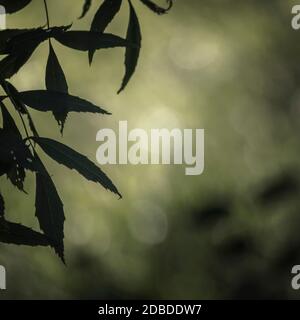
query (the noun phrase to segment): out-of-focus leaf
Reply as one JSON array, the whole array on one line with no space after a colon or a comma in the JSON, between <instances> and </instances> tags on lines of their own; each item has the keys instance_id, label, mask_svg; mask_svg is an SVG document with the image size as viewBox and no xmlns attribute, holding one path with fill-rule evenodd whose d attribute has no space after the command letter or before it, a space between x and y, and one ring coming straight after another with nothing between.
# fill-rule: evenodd
<instances>
[{"instance_id":1,"label":"out-of-focus leaf","mask_svg":"<svg viewBox=\"0 0 300 320\"><path fill-rule=\"evenodd\" d=\"M85 0L84 5L83 7L81 16L78 18L81 19L86 15L90 8L92 3L92 0Z\"/></svg>"},{"instance_id":2,"label":"out-of-focus leaf","mask_svg":"<svg viewBox=\"0 0 300 320\"><path fill-rule=\"evenodd\" d=\"M257 197L258 202L264 205L271 205L280 201L282 201L294 196L299 196L300 192L300 186L298 180L293 172L288 172L274 178L270 181L268 181L264 187L259 193Z\"/></svg>"},{"instance_id":3,"label":"out-of-focus leaf","mask_svg":"<svg viewBox=\"0 0 300 320\"><path fill-rule=\"evenodd\" d=\"M64 72L62 68L55 52L53 48L51 42L49 45L49 54L46 69L46 77L45 81L47 90L68 93L68 86ZM57 121L61 126L61 134L63 131L64 126L67 116L68 112L62 106L60 111L53 111L54 116Z\"/></svg>"},{"instance_id":4,"label":"out-of-focus leaf","mask_svg":"<svg viewBox=\"0 0 300 320\"><path fill-rule=\"evenodd\" d=\"M157 4L150 0L139 0L151 10L159 15L164 14L165 14L172 8L173 4L173 0L166 0L167 4L168 2L168 6L167 8L163 8L157 5Z\"/></svg>"},{"instance_id":5,"label":"out-of-focus leaf","mask_svg":"<svg viewBox=\"0 0 300 320\"><path fill-rule=\"evenodd\" d=\"M32 0L0 0L0 5L4 6L5 8L6 13L10 13L8 14L14 13L22 9L28 5Z\"/></svg>"},{"instance_id":6,"label":"out-of-focus leaf","mask_svg":"<svg viewBox=\"0 0 300 320\"><path fill-rule=\"evenodd\" d=\"M2 215L3 218L5 211L5 206L4 199L1 193L0 194L0 219Z\"/></svg>"},{"instance_id":7,"label":"out-of-focus leaf","mask_svg":"<svg viewBox=\"0 0 300 320\"><path fill-rule=\"evenodd\" d=\"M192 210L192 222L195 227L202 227L204 228L216 224L221 221L227 219L230 215L231 209L229 200L225 198L220 198L216 195L213 200L210 201L200 208L197 207Z\"/></svg>"},{"instance_id":8,"label":"out-of-focus leaf","mask_svg":"<svg viewBox=\"0 0 300 320\"><path fill-rule=\"evenodd\" d=\"M130 0L129 0L130 12L129 23L127 31L127 35L126 38L128 42L136 44L136 47L127 47L125 54L125 70L126 68L125 75L121 87L118 92L119 93L124 90L135 71L137 65L140 52L141 44L142 37L139 23L138 18L135 11L133 6Z\"/></svg>"},{"instance_id":9,"label":"out-of-focus leaf","mask_svg":"<svg viewBox=\"0 0 300 320\"><path fill-rule=\"evenodd\" d=\"M61 111L72 112L85 112L105 114L111 114L99 107L81 98L70 95L65 93L45 90L36 90L34 91L30 91L20 92L20 97L23 102L28 106L39 111L51 111L57 112Z\"/></svg>"},{"instance_id":10,"label":"out-of-focus leaf","mask_svg":"<svg viewBox=\"0 0 300 320\"><path fill-rule=\"evenodd\" d=\"M67 31L69 32L60 33L54 36L55 39L63 45L76 50L85 51L91 51L105 48L124 47L131 45L124 39L118 36L111 34L102 34L98 32L86 31Z\"/></svg>"},{"instance_id":11,"label":"out-of-focus leaf","mask_svg":"<svg viewBox=\"0 0 300 320\"><path fill-rule=\"evenodd\" d=\"M63 241L64 237L64 224L65 218L64 213L63 204L58 194L55 186L49 174L46 169L36 154L36 158L38 169L36 176L36 197L35 201L36 213L35 213L39 223L41 229L50 240L51 244L54 248L56 252L64 263L64 245Z\"/></svg>"},{"instance_id":12,"label":"out-of-focus leaf","mask_svg":"<svg viewBox=\"0 0 300 320\"><path fill-rule=\"evenodd\" d=\"M27 227L20 224L14 223L7 221L0 217L0 242L11 244L19 245L38 246L49 246L50 244L49 240L45 235L35 231Z\"/></svg>"},{"instance_id":13,"label":"out-of-focus leaf","mask_svg":"<svg viewBox=\"0 0 300 320\"><path fill-rule=\"evenodd\" d=\"M101 5L97 11L93 19L91 26L91 31L94 31L102 33L104 32L106 28L111 22L115 16L119 11L122 3L122 0L105 0ZM96 51L93 50L89 51L89 62L91 65L93 57L93 56L95 52Z\"/></svg>"},{"instance_id":14,"label":"out-of-focus leaf","mask_svg":"<svg viewBox=\"0 0 300 320\"><path fill-rule=\"evenodd\" d=\"M111 180L107 177L105 173L86 157L77 152L69 147L52 139L44 138L38 137L40 138L32 138L43 150L46 153L54 160L59 163L71 169L75 169L77 171L87 179L101 184L105 188L115 193L121 197L121 195Z\"/></svg>"}]
</instances>

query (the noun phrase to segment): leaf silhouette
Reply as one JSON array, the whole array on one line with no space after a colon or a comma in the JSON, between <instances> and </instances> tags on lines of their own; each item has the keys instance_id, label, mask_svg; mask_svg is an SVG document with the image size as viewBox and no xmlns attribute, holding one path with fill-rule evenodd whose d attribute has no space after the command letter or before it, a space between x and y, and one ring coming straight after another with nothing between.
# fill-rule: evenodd
<instances>
[{"instance_id":1,"label":"leaf silhouette","mask_svg":"<svg viewBox=\"0 0 300 320\"><path fill-rule=\"evenodd\" d=\"M46 69L46 77L45 81L47 90L68 93L68 86L65 75L56 54L52 46L51 41L49 44L49 54ZM61 133L63 133L64 126L68 113L65 109L60 111L53 111L54 116L57 121L61 126Z\"/></svg>"},{"instance_id":2,"label":"leaf silhouette","mask_svg":"<svg viewBox=\"0 0 300 320\"><path fill-rule=\"evenodd\" d=\"M91 26L91 31L94 31L102 33L104 32L106 28L110 23L118 12L119 12L122 2L122 0L105 0L101 5L97 11L93 19ZM89 50L89 62L91 65L95 50L91 50L90 52Z\"/></svg>"},{"instance_id":3,"label":"leaf silhouette","mask_svg":"<svg viewBox=\"0 0 300 320\"><path fill-rule=\"evenodd\" d=\"M38 246L49 246L50 244L49 240L45 235L35 231L27 227L20 224L14 223L7 221L0 217L0 242L11 244L19 245Z\"/></svg>"},{"instance_id":4,"label":"leaf silhouette","mask_svg":"<svg viewBox=\"0 0 300 320\"><path fill-rule=\"evenodd\" d=\"M19 165L16 161L12 161L9 166L9 170L7 166L6 171L7 176L13 185L15 185L19 190L24 191L23 182L24 184L25 176L25 171L23 167ZM22 137L13 119L6 108L2 101L1 103L0 101L1 112L2 110L3 126L3 130L7 132L11 132L13 134L21 140L23 138Z\"/></svg>"},{"instance_id":5,"label":"leaf silhouette","mask_svg":"<svg viewBox=\"0 0 300 320\"><path fill-rule=\"evenodd\" d=\"M19 93L21 99L23 103L32 108L39 111L66 112L87 112L94 113L105 114L109 115L110 113L103 109L81 98L70 95L65 93L53 91L43 90L35 90L33 91L27 91Z\"/></svg>"},{"instance_id":6,"label":"leaf silhouette","mask_svg":"<svg viewBox=\"0 0 300 320\"><path fill-rule=\"evenodd\" d=\"M26 107L20 99L18 90L9 82L7 81L3 81L2 86L5 92L10 99L16 110L22 114L26 114Z\"/></svg>"},{"instance_id":7,"label":"leaf silhouette","mask_svg":"<svg viewBox=\"0 0 300 320\"><path fill-rule=\"evenodd\" d=\"M173 5L173 1L171 0L166 0L168 4L168 6L167 8L163 8L154 3L153 1L149 0L139 0L151 10L159 15L164 14L165 14L171 9Z\"/></svg>"},{"instance_id":8,"label":"leaf silhouette","mask_svg":"<svg viewBox=\"0 0 300 320\"><path fill-rule=\"evenodd\" d=\"M10 164L4 161L1 161L0 159L0 177L8 172L10 168Z\"/></svg>"},{"instance_id":9,"label":"leaf silhouette","mask_svg":"<svg viewBox=\"0 0 300 320\"><path fill-rule=\"evenodd\" d=\"M101 184L105 188L115 193L121 197L121 195L111 180L107 177L105 173L86 157L77 152L69 147L61 143L51 139L47 138L40 138L32 138L43 150L49 156L58 163L63 165L71 169L74 169L82 175L87 179Z\"/></svg>"},{"instance_id":10,"label":"leaf silhouette","mask_svg":"<svg viewBox=\"0 0 300 320\"><path fill-rule=\"evenodd\" d=\"M55 39L63 45L76 50L85 51L91 51L106 48L125 47L130 45L126 40L118 36L111 34L102 34L98 32L84 31L67 31L69 32L60 33L54 36Z\"/></svg>"},{"instance_id":11,"label":"leaf silhouette","mask_svg":"<svg viewBox=\"0 0 300 320\"><path fill-rule=\"evenodd\" d=\"M141 44L142 37L139 23L138 18L130 0L129 1L130 10L129 25L128 24L127 34L126 38L129 43L134 43L138 46L134 47L127 47L125 54L125 70L126 68L125 75L121 87L118 92L119 93L124 90L135 71L137 65L140 52Z\"/></svg>"},{"instance_id":12,"label":"leaf silhouette","mask_svg":"<svg viewBox=\"0 0 300 320\"><path fill-rule=\"evenodd\" d=\"M0 129L0 156L1 162L8 166L10 169L11 163L15 163L24 168L35 172L35 162L33 157L29 149L26 145L24 141L17 135L11 132Z\"/></svg>"},{"instance_id":13,"label":"leaf silhouette","mask_svg":"<svg viewBox=\"0 0 300 320\"><path fill-rule=\"evenodd\" d=\"M13 163L9 170L7 172L7 176L8 178L14 186L16 186L19 190L24 192L26 193L24 189L24 181L26 177L25 169L16 163Z\"/></svg>"},{"instance_id":14,"label":"leaf silhouette","mask_svg":"<svg viewBox=\"0 0 300 320\"><path fill-rule=\"evenodd\" d=\"M3 102L0 102L0 106L2 114L3 125L3 129L6 131L11 132L18 136L20 139L22 138L20 133L12 117L5 106Z\"/></svg>"},{"instance_id":15,"label":"leaf silhouette","mask_svg":"<svg viewBox=\"0 0 300 320\"><path fill-rule=\"evenodd\" d=\"M5 44L3 44L2 49L2 53L5 54L16 54L21 51L25 49L23 48L29 47L33 47L35 48L41 43L47 39L51 36L51 32L42 28L37 28L36 29L32 29L22 30L19 32L14 30L12 36L6 39Z\"/></svg>"},{"instance_id":16,"label":"leaf silhouette","mask_svg":"<svg viewBox=\"0 0 300 320\"><path fill-rule=\"evenodd\" d=\"M36 197L35 201L36 213L35 213L39 223L41 229L50 240L51 244L54 248L56 252L64 263L64 246L63 242L64 236L64 223L65 219L63 207L63 204L58 194L55 186L49 174L41 161L37 155L35 154L38 168L36 175Z\"/></svg>"},{"instance_id":17,"label":"leaf silhouette","mask_svg":"<svg viewBox=\"0 0 300 320\"><path fill-rule=\"evenodd\" d=\"M71 27L69 26L63 26L59 27L55 27L48 29L44 29L40 28L36 29L29 29L28 31L19 33L6 41L4 47L2 47L2 52L8 54L5 58L0 61L0 72L2 79L8 79L18 72L21 68L29 59L39 44L48 39L59 35L63 33Z\"/></svg>"},{"instance_id":18,"label":"leaf silhouette","mask_svg":"<svg viewBox=\"0 0 300 320\"><path fill-rule=\"evenodd\" d=\"M14 13L22 9L28 5L31 1L32 0L0 0L0 5L4 6L5 8L6 13Z\"/></svg>"},{"instance_id":19,"label":"leaf silhouette","mask_svg":"<svg viewBox=\"0 0 300 320\"><path fill-rule=\"evenodd\" d=\"M59 61L51 43L50 42L49 49L49 54L46 69L46 78L45 80L47 89L53 91L65 92L66 94L68 91L68 87L65 75Z\"/></svg>"},{"instance_id":20,"label":"leaf silhouette","mask_svg":"<svg viewBox=\"0 0 300 320\"><path fill-rule=\"evenodd\" d=\"M81 16L78 18L81 19L86 15L90 8L92 3L92 0L85 0Z\"/></svg>"},{"instance_id":21,"label":"leaf silhouette","mask_svg":"<svg viewBox=\"0 0 300 320\"><path fill-rule=\"evenodd\" d=\"M35 47L30 47L32 48L26 48L18 53L9 55L4 58L0 61L0 72L2 79L8 79L10 78L18 72L29 59L33 53L35 49Z\"/></svg>"},{"instance_id":22,"label":"leaf silhouette","mask_svg":"<svg viewBox=\"0 0 300 320\"><path fill-rule=\"evenodd\" d=\"M5 29L0 31L0 54L7 54L8 49L7 47L10 40L16 36L30 31L37 30L35 29Z\"/></svg>"},{"instance_id":23,"label":"leaf silhouette","mask_svg":"<svg viewBox=\"0 0 300 320\"><path fill-rule=\"evenodd\" d=\"M38 134L32 118L28 110L24 104L20 99L18 90L9 82L7 81L3 81L2 85L7 95L8 95L16 110L22 114L26 114L28 119L29 126L32 132L35 136L38 136Z\"/></svg>"},{"instance_id":24,"label":"leaf silhouette","mask_svg":"<svg viewBox=\"0 0 300 320\"><path fill-rule=\"evenodd\" d=\"M4 216L5 210L5 206L4 199L0 191L0 218Z\"/></svg>"}]
</instances>

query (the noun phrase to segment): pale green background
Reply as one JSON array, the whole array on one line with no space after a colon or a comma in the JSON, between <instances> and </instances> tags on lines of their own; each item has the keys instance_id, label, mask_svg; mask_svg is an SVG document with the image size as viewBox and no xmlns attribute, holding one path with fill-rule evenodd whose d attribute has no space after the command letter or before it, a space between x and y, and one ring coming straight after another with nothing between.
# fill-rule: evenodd
<instances>
[{"instance_id":1,"label":"pale green background","mask_svg":"<svg viewBox=\"0 0 300 320\"><path fill-rule=\"evenodd\" d=\"M67 76L71 93L90 100L112 112L113 116L69 115L63 139L51 114L32 112L41 135L63 141L95 161L97 131L103 127L118 128L118 120L129 120L129 128L205 128L205 172L202 176L186 177L183 166L103 166L124 196L122 201L96 184L86 181L76 173L47 160L47 164L63 200L67 219L65 226L67 268L49 248L32 248L0 245L0 263L8 269L7 292L0 292L0 298L46 298L50 299L73 298L193 298L197 299L218 298L298 298L299 294L290 289L292 265L300 263L299 195L268 206L261 206L257 201L257 194L269 180L287 171L297 176L299 172L300 56L300 33L291 29L291 6L296 1L276 0L231 0L175 1L173 10L167 15L158 17L137 1L133 1L140 19L143 35L143 47L137 71L124 93L116 95L123 75L123 49L102 50L96 54L92 68L88 66L87 54L73 51L54 42L55 49ZM1 190L6 199L7 215L11 220L28 224L38 230L38 225L34 215L34 177L29 174L25 185L30 196L17 192L2 176ZM83 1L67 1L48 0L51 25L73 24L73 30L88 29L100 1L95 0L90 12L83 20L77 21ZM13 83L21 90L44 88L44 74L49 46L45 42L35 53L28 64L13 79ZM33 0L32 4L18 13L8 17L8 27L28 27L44 25L45 17L42 0ZM223 199L230 203L230 215L207 224L195 223L195 211L209 203L217 203ZM108 31L125 36L128 17L128 6L125 0L122 10ZM253 242L253 248L237 254L223 250L223 245L235 238ZM292 250L290 259L284 258Z\"/></svg>"}]
</instances>

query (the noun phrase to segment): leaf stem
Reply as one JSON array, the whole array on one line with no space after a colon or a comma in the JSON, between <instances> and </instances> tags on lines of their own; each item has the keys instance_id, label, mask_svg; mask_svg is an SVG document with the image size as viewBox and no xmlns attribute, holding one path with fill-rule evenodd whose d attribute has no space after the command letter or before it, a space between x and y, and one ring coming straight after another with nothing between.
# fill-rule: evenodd
<instances>
[{"instance_id":1,"label":"leaf stem","mask_svg":"<svg viewBox=\"0 0 300 320\"><path fill-rule=\"evenodd\" d=\"M45 14L46 12L47 25L48 29L50 28L50 24L49 13L48 9L47 0L44 0Z\"/></svg>"}]
</instances>

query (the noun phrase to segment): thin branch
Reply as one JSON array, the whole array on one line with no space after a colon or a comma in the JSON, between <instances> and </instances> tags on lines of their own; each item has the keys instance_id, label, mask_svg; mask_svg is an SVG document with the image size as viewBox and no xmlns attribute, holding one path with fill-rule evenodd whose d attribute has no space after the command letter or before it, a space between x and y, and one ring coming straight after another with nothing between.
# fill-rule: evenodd
<instances>
[{"instance_id":1,"label":"thin branch","mask_svg":"<svg viewBox=\"0 0 300 320\"><path fill-rule=\"evenodd\" d=\"M46 13L47 24L48 30L50 28L50 24L49 13L47 4L47 0L44 0L45 13Z\"/></svg>"}]
</instances>

